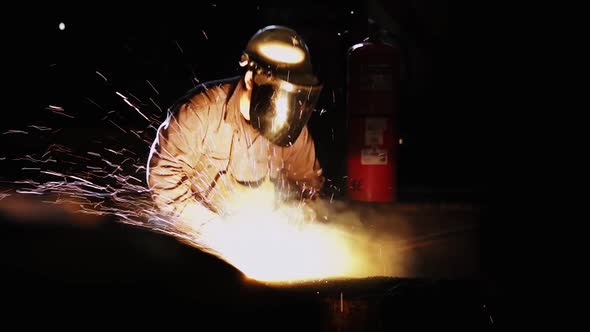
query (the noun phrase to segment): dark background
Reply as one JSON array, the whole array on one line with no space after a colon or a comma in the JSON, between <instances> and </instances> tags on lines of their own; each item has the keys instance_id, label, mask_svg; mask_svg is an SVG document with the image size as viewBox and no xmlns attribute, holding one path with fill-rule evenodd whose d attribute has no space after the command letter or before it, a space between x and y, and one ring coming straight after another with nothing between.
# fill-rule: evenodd
<instances>
[{"instance_id":1,"label":"dark background","mask_svg":"<svg viewBox=\"0 0 590 332\"><path fill-rule=\"evenodd\" d=\"M316 70L325 84L317 109L327 111L314 113L309 124L325 174L340 194L344 193L346 131L346 64L348 48L368 37L368 18L390 31L391 40L399 45L402 58L401 101L398 125L404 142L401 147L398 167L400 199L408 201L426 200L443 201L480 201L487 190L487 166L483 161L486 117L482 110L485 105L472 103L469 96L473 83L464 78L468 61L461 62L463 55L450 39L448 4L444 1L404 1L301 1L285 4L270 2L235 4L223 1L173 5L116 6L95 4L37 8L38 17L31 11L29 20L16 21L6 36L16 44L7 48L15 58L5 66L17 76L10 84L20 97L10 113L12 120L2 123L2 129L22 129L31 124L67 129L58 135L69 146L107 137L133 148L137 153L147 152L148 145L131 134L124 134L107 120L112 120L123 128L145 130L144 142L154 138L155 128L146 129L148 123L115 92L123 94L145 114L159 118L163 115L153 103L165 111L175 99L197 83L237 75L238 59L247 41L256 30L268 24L283 24L296 29L308 43ZM14 152L23 153L23 144L33 144L32 151L38 148L39 140L16 135L4 135L3 139L18 138L20 145L13 144ZM75 119L57 115L45 109L49 105L60 106ZM65 31L58 30L59 22L65 23Z\"/></svg>"},{"instance_id":2,"label":"dark background","mask_svg":"<svg viewBox=\"0 0 590 332\"><path fill-rule=\"evenodd\" d=\"M388 30L402 54L401 99L399 125L404 142L400 148L398 193L402 202L466 203L480 206L481 265L488 275L499 280L511 272L503 266L507 250L499 239L506 226L517 219L503 214L496 204L505 204L505 195L492 201L492 188L510 193L498 183L500 158L488 148L495 122L487 100L473 97L481 82L469 79L484 71L486 64L469 58L472 39L458 41L450 38L450 7L447 1L421 0L371 1L319 1L230 3L226 1L184 3L124 4L89 3L62 5L21 5L4 13L7 23L2 35L4 57L2 79L7 92L3 102L5 120L1 122L0 182L9 187L14 180L34 178L35 173L22 171L23 162L13 162L12 158L29 154L42 154L50 144L63 144L83 154L96 144L129 149L145 160L156 129L115 93L123 94L147 116L162 120L166 110L176 99L200 82L232 76L238 74L238 59L248 39L260 28L270 24L282 24L296 29L308 43L315 67L325 84L318 108L327 112L313 114L309 126L316 143L318 157L338 198L344 199L345 151L347 136L345 110L347 49L367 37L369 17ZM37 307L51 306L51 298L68 296L71 301L85 303L87 299L124 300L117 308L144 302L155 306L154 301L198 301L193 298L203 291L203 303L215 303L216 296L232 301L240 297L240 273L211 258L152 234L136 232L121 225L110 225L99 232L48 226L7 226L2 230L4 249L5 255L2 266L22 268L18 273L7 274L7 286L35 284L24 293L31 297L41 293L44 299ZM428 288L417 293L409 292L405 302L426 303L439 296L439 289ZM250 290L245 298L250 306L267 293ZM63 117L46 109L50 105L59 106L75 118ZM57 133L34 131L30 125L64 128ZM291 298L273 313L298 307L295 296ZM138 136L123 132L106 120L111 120L126 130L140 131ZM77 283L89 285L90 293L78 293ZM260 307L268 310L276 302L258 302ZM30 134L2 134L9 130L25 130ZM31 303L17 295L8 298L20 299L24 309ZM191 295L185 295L184 285L191 285L195 279ZM456 293L459 299L473 290L468 288ZM182 278L172 289L165 283ZM198 266L207 266L209 273L203 274ZM419 320L421 312L408 310ZM46 271L47 276L38 276L36 271ZM66 25L63 31L58 28L61 21ZM114 244L105 250L104 242Z\"/></svg>"}]
</instances>

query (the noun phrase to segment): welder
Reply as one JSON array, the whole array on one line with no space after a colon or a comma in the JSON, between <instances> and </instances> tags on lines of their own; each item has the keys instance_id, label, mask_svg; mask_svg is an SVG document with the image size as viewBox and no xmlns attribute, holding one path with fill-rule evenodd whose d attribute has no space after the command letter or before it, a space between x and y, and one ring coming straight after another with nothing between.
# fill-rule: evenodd
<instances>
[{"instance_id":1,"label":"welder","mask_svg":"<svg viewBox=\"0 0 590 332\"><path fill-rule=\"evenodd\" d=\"M264 183L271 182L283 196L313 201L325 182L316 154L315 146L307 125L322 90L322 84L314 72L307 44L297 32L285 26L271 25L258 30L249 40L239 59L240 76L203 83L190 91L173 105L166 120L161 124L151 148L147 168L147 180L155 204L162 212L172 215L181 223L202 224L231 212L230 196L236 194L247 195L249 190L255 190Z\"/></svg>"}]
</instances>

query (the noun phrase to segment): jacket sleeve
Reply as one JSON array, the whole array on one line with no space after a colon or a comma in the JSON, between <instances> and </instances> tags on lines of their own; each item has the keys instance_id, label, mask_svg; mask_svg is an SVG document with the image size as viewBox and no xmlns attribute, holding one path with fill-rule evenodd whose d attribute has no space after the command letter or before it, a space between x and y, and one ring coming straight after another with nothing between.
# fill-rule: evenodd
<instances>
[{"instance_id":1,"label":"jacket sleeve","mask_svg":"<svg viewBox=\"0 0 590 332\"><path fill-rule=\"evenodd\" d=\"M285 148L284 153L284 159L285 163L283 173L288 181L288 185L295 188L303 198L309 198L313 199L317 197L318 192L322 189L324 182L323 172L316 156L314 142L306 126L305 126L297 140L292 146Z\"/></svg>"},{"instance_id":2,"label":"jacket sleeve","mask_svg":"<svg viewBox=\"0 0 590 332\"><path fill-rule=\"evenodd\" d=\"M197 225L208 221L216 217L215 213L202 204L198 198L199 188L206 188L209 180L201 174L197 174L196 169L200 169L203 158L202 149L203 141L207 128L207 114L206 106L201 106L189 101L178 106L159 127L156 138L151 149L148 164L147 178L150 191L155 204L160 211L177 218L174 223L179 222L184 225Z\"/></svg>"}]
</instances>

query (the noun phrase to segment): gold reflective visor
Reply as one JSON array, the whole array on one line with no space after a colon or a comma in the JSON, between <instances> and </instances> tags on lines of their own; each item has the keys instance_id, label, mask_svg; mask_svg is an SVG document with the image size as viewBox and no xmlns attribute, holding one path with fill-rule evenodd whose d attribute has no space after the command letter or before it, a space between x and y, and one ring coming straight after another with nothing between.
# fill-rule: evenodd
<instances>
[{"instance_id":1,"label":"gold reflective visor","mask_svg":"<svg viewBox=\"0 0 590 332\"><path fill-rule=\"evenodd\" d=\"M253 126L265 137L272 143L282 146L288 146L294 143L309 119L314 109L322 89L322 85L300 85L288 82L275 76L260 74L254 75L254 83L250 108L250 120Z\"/></svg>"}]
</instances>

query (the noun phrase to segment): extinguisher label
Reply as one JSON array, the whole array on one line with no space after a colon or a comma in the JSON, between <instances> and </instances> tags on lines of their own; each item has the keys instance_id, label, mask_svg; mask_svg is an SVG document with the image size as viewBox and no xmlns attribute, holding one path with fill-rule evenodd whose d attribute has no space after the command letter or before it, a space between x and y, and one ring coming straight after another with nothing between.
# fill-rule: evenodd
<instances>
[{"instance_id":1,"label":"extinguisher label","mask_svg":"<svg viewBox=\"0 0 590 332\"><path fill-rule=\"evenodd\" d=\"M366 118L365 121L365 145L368 146L383 145L384 133L387 127L387 118Z\"/></svg>"},{"instance_id":2,"label":"extinguisher label","mask_svg":"<svg viewBox=\"0 0 590 332\"><path fill-rule=\"evenodd\" d=\"M372 148L367 149L361 149L361 165L386 165L388 160L387 153L387 149Z\"/></svg>"},{"instance_id":3,"label":"extinguisher label","mask_svg":"<svg viewBox=\"0 0 590 332\"><path fill-rule=\"evenodd\" d=\"M389 64L366 64L361 67L360 86L361 90L370 91L392 91L392 66Z\"/></svg>"}]
</instances>

